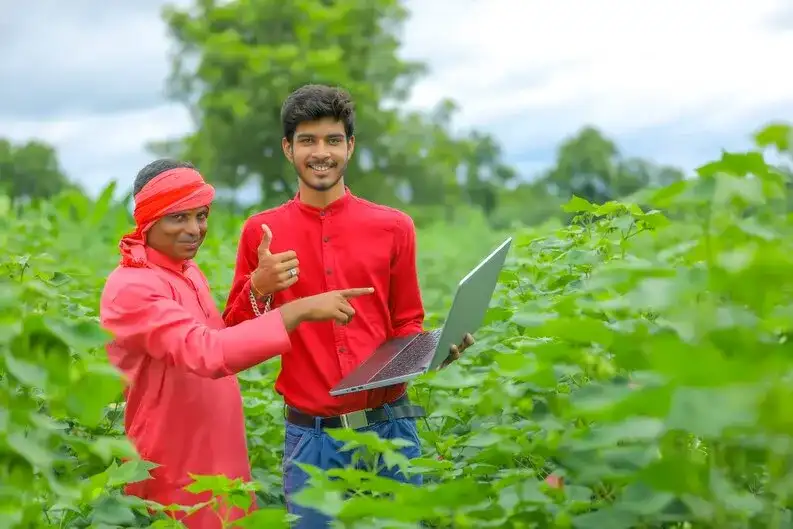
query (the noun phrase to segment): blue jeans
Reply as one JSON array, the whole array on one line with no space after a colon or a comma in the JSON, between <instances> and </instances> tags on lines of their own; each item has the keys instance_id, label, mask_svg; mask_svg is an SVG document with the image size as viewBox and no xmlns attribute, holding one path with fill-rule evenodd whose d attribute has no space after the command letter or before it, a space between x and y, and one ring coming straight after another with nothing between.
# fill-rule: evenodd
<instances>
[{"instance_id":1,"label":"blue jeans","mask_svg":"<svg viewBox=\"0 0 793 529\"><path fill-rule=\"evenodd\" d=\"M282 468L285 499L288 512L302 517L292 526L299 529L320 529L329 527L331 519L318 511L295 504L291 501L291 497L305 486L309 476L295 463L308 464L326 470L334 468L341 468L351 465L353 451L340 452L343 443L332 438L318 425L312 428L299 426L286 421L285 440ZM387 421L376 423L360 429L358 431L375 431L381 438L388 439L400 438L413 442L412 446L401 448L400 452L410 459L421 456L420 442L414 418L391 419ZM383 469L378 475L421 486L423 478L418 473L407 477L397 467L390 469ZM386 413L391 417L390 408L385 404Z\"/></svg>"}]
</instances>

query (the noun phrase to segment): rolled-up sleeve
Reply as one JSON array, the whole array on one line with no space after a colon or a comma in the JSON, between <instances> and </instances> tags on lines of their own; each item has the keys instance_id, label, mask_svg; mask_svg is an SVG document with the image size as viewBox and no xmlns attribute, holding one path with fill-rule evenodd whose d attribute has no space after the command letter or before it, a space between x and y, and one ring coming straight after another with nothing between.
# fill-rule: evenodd
<instances>
[{"instance_id":1,"label":"rolled-up sleeve","mask_svg":"<svg viewBox=\"0 0 793 529\"><path fill-rule=\"evenodd\" d=\"M157 285L145 279L127 282L111 296L103 300L100 320L103 327L111 334L117 345L129 351L136 351L176 366L181 366L202 377L219 378L237 373L290 350L290 341L279 310L274 310L231 327L215 330L197 319L178 303L157 289Z\"/></svg>"}]
</instances>

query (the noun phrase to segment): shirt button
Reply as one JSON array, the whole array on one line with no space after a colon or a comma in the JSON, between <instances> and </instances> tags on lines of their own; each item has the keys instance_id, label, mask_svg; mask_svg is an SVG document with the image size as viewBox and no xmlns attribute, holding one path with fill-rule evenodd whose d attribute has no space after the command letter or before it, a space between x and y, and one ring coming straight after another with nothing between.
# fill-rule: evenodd
<instances>
[{"instance_id":1,"label":"shirt button","mask_svg":"<svg viewBox=\"0 0 793 529\"><path fill-rule=\"evenodd\" d=\"M323 241L327 243L329 240L329 238L328 237L324 237L323 240Z\"/></svg>"},{"instance_id":2,"label":"shirt button","mask_svg":"<svg viewBox=\"0 0 793 529\"><path fill-rule=\"evenodd\" d=\"M320 211L320 216L323 217L325 216L325 211Z\"/></svg>"},{"instance_id":3,"label":"shirt button","mask_svg":"<svg viewBox=\"0 0 793 529\"><path fill-rule=\"evenodd\" d=\"M327 268L326 273L327 275L331 275L332 274L332 270L328 269Z\"/></svg>"},{"instance_id":4,"label":"shirt button","mask_svg":"<svg viewBox=\"0 0 793 529\"><path fill-rule=\"evenodd\" d=\"M346 348L342 347L339 350L340 353L342 353L346 352Z\"/></svg>"}]
</instances>

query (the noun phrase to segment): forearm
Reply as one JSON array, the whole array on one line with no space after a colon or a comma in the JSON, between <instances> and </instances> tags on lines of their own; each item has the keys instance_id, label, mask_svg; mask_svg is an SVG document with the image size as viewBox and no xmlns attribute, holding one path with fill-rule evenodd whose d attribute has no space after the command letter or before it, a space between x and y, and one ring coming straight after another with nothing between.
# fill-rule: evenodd
<instances>
[{"instance_id":1,"label":"forearm","mask_svg":"<svg viewBox=\"0 0 793 529\"><path fill-rule=\"evenodd\" d=\"M159 358L173 365L180 366L199 376L210 378L220 378L238 373L278 355L289 351L290 343L287 331L279 311L272 311L260 317L242 322L235 326L217 330L194 322L172 320L146 335L142 341L142 346L150 356Z\"/></svg>"},{"instance_id":2,"label":"forearm","mask_svg":"<svg viewBox=\"0 0 793 529\"><path fill-rule=\"evenodd\" d=\"M393 326L393 337L402 337L423 332L423 317L403 321Z\"/></svg>"},{"instance_id":3,"label":"forearm","mask_svg":"<svg viewBox=\"0 0 793 529\"><path fill-rule=\"evenodd\" d=\"M231 327L254 318L259 314L263 314L268 309L264 300L251 299L251 283L249 278L234 287L230 293L229 300L223 314L224 323L227 327Z\"/></svg>"},{"instance_id":4,"label":"forearm","mask_svg":"<svg viewBox=\"0 0 793 529\"><path fill-rule=\"evenodd\" d=\"M225 307L222 316L227 327L231 327L252 319L256 316L257 312L261 314L265 312L265 305L261 300L255 303L257 310L256 312L250 301L251 285L251 276L256 268L256 253L252 237L252 227L247 224L243 226L241 234L235 263L233 279Z\"/></svg>"}]
</instances>

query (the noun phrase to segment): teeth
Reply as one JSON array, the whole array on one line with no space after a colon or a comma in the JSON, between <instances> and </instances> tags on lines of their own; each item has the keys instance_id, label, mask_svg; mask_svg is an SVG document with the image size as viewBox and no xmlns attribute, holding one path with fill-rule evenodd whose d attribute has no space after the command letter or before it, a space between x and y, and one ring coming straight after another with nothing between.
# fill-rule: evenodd
<instances>
[{"instance_id":1,"label":"teeth","mask_svg":"<svg viewBox=\"0 0 793 529\"><path fill-rule=\"evenodd\" d=\"M325 171L329 169L330 167L330 165L319 165L313 164L315 165L310 165L311 168L318 171Z\"/></svg>"}]
</instances>

